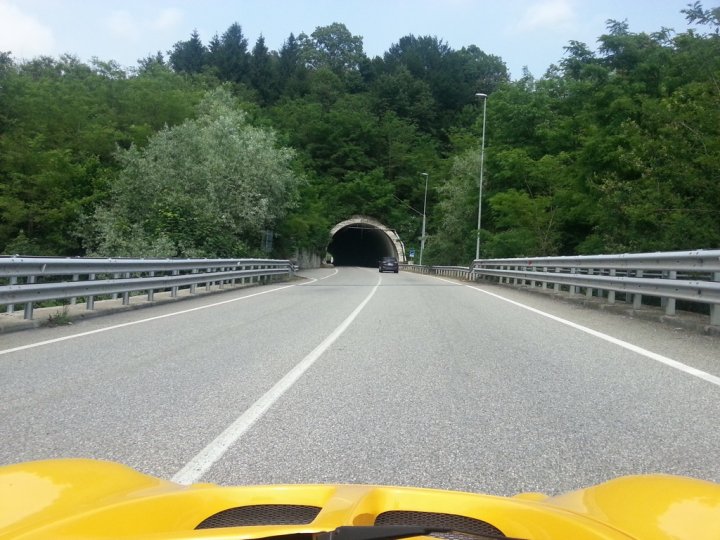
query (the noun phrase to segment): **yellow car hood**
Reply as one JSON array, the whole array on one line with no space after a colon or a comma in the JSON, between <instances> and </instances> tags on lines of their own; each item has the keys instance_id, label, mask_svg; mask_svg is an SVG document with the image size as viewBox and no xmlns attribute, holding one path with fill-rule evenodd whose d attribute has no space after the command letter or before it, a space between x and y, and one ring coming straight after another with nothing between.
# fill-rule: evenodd
<instances>
[{"instance_id":1,"label":"yellow car hood","mask_svg":"<svg viewBox=\"0 0 720 540\"><path fill-rule=\"evenodd\" d=\"M687 478L657 475L625 477L554 498L532 493L509 498L438 490L381 486L347 485L289 485L224 487L208 484L182 486L137 472L123 465L93 460L70 459L33 462L0 467L0 539L125 539L244 539L335 530L339 526L368 526L383 523L431 526L469 532L538 539L562 539L566 538L720 540L720 485Z\"/></svg>"}]
</instances>

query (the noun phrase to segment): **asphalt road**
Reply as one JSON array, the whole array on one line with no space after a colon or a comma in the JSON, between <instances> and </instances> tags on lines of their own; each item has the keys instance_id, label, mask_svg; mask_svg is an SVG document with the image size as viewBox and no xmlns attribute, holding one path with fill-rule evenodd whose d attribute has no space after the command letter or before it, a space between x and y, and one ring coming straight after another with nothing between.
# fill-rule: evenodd
<instances>
[{"instance_id":1,"label":"asphalt road","mask_svg":"<svg viewBox=\"0 0 720 540\"><path fill-rule=\"evenodd\" d=\"M325 482L419 485L507 495L523 491L562 492L625 474L657 472L687 475L720 482L720 339L577 306L497 286L464 284L410 273L384 274L363 267L306 271L307 281L248 289L89 320L67 327L45 328L0 336L0 464L59 457L91 457L122 462L148 473L184 482L207 481L223 484Z\"/></svg>"}]
</instances>

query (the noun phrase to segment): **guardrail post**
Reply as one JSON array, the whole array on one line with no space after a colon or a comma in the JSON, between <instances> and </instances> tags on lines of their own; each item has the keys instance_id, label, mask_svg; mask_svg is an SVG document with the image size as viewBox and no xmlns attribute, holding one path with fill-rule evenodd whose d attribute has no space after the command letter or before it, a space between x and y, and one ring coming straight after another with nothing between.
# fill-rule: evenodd
<instances>
[{"instance_id":1,"label":"guardrail post","mask_svg":"<svg viewBox=\"0 0 720 540\"><path fill-rule=\"evenodd\" d=\"M154 289L150 288L152 289L148 289L148 294L147 301L149 302L153 302L154 298ZM155 276L155 272L154 271L150 271L149 273L149 277L153 277Z\"/></svg>"},{"instance_id":2,"label":"guardrail post","mask_svg":"<svg viewBox=\"0 0 720 540\"><path fill-rule=\"evenodd\" d=\"M570 285L569 289L569 293L574 296L577 292L577 287L574 285ZM577 273L577 269L574 267L572 268L571 269L571 274L573 274L573 275Z\"/></svg>"},{"instance_id":3,"label":"guardrail post","mask_svg":"<svg viewBox=\"0 0 720 540\"><path fill-rule=\"evenodd\" d=\"M542 283L542 287L543 289L547 289L549 286L549 282L546 280L545 279ZM548 267L543 267L542 272L546 274L547 274L548 270Z\"/></svg>"},{"instance_id":4,"label":"guardrail post","mask_svg":"<svg viewBox=\"0 0 720 540\"><path fill-rule=\"evenodd\" d=\"M113 275L113 279L118 279L120 276L120 274L118 273L114 273ZM115 300L118 298L118 293L113 293L112 295L112 299Z\"/></svg>"},{"instance_id":5,"label":"guardrail post","mask_svg":"<svg viewBox=\"0 0 720 540\"><path fill-rule=\"evenodd\" d=\"M637 310L641 309L642 305L642 295L637 293L636 292L633 296L633 310ZM642 270L637 270L636 273L636 277L638 278L642 278L644 273Z\"/></svg>"},{"instance_id":6,"label":"guardrail post","mask_svg":"<svg viewBox=\"0 0 720 540\"><path fill-rule=\"evenodd\" d=\"M24 318L29 320L33 318L33 302L26 302L24 309ZM36 276L29 276L27 280L27 284L32 284L36 283Z\"/></svg>"},{"instance_id":7,"label":"guardrail post","mask_svg":"<svg viewBox=\"0 0 720 540\"><path fill-rule=\"evenodd\" d=\"M720 305L716 304L710 304L710 325L720 325ZM713 281L720 282L720 272L713 272Z\"/></svg>"},{"instance_id":8,"label":"guardrail post","mask_svg":"<svg viewBox=\"0 0 720 540\"><path fill-rule=\"evenodd\" d=\"M122 294L122 305L129 305L130 301L130 293L131 292L127 291ZM123 277L127 279L131 278L130 277L130 273L126 272Z\"/></svg>"},{"instance_id":9,"label":"guardrail post","mask_svg":"<svg viewBox=\"0 0 720 540\"><path fill-rule=\"evenodd\" d=\"M608 293L608 303L611 304L615 304L616 298L616 292L613 290L609 290ZM611 268L609 273L611 277L615 277L616 275L616 269L612 269Z\"/></svg>"},{"instance_id":10,"label":"guardrail post","mask_svg":"<svg viewBox=\"0 0 720 540\"><path fill-rule=\"evenodd\" d=\"M79 279L79 275L78 274L74 274L72 277L72 281L76 283ZM76 297L71 297L70 300L70 305L75 305L76 303Z\"/></svg>"},{"instance_id":11,"label":"guardrail post","mask_svg":"<svg viewBox=\"0 0 720 540\"><path fill-rule=\"evenodd\" d=\"M175 299L178 295L178 288L177 286L173 286L172 288L171 286L171 297ZM178 271L177 269L172 271L172 275L175 276L179 275L179 269Z\"/></svg>"},{"instance_id":12,"label":"guardrail post","mask_svg":"<svg viewBox=\"0 0 720 540\"><path fill-rule=\"evenodd\" d=\"M537 282L534 278L530 281L530 285L532 289L535 289ZM536 270L536 268L531 266L529 269L530 271L535 272ZM526 271L528 268L529 267L526 267Z\"/></svg>"},{"instance_id":13,"label":"guardrail post","mask_svg":"<svg viewBox=\"0 0 720 540\"><path fill-rule=\"evenodd\" d=\"M197 285L198 284L194 283L190 285L190 294L196 294ZM198 269L196 268L191 271L192 274L196 274L198 273Z\"/></svg>"},{"instance_id":14,"label":"guardrail post","mask_svg":"<svg viewBox=\"0 0 720 540\"><path fill-rule=\"evenodd\" d=\"M91 295L87 297L86 302L86 310L94 310L94 296ZM88 275L88 280L90 281L94 281L95 279L95 275L96 274L92 273Z\"/></svg>"},{"instance_id":15,"label":"guardrail post","mask_svg":"<svg viewBox=\"0 0 720 540\"><path fill-rule=\"evenodd\" d=\"M7 314L12 314L14 311L14 304L8 304L6 310ZM16 285L17 283L17 276L11 276L10 279L10 285Z\"/></svg>"},{"instance_id":16,"label":"guardrail post","mask_svg":"<svg viewBox=\"0 0 720 540\"><path fill-rule=\"evenodd\" d=\"M666 316L672 316L676 315L676 299L664 297L662 300L664 302L665 312ZM677 271L669 271L667 278L673 280L677 279Z\"/></svg>"},{"instance_id":17,"label":"guardrail post","mask_svg":"<svg viewBox=\"0 0 720 540\"><path fill-rule=\"evenodd\" d=\"M560 291L560 284L556 282L555 284L554 282L554 291L555 293L559 293ZM559 273L561 272L561 268L559 267L555 267L555 273Z\"/></svg>"},{"instance_id":18,"label":"guardrail post","mask_svg":"<svg viewBox=\"0 0 720 540\"><path fill-rule=\"evenodd\" d=\"M590 287L586 287L586 298L591 299L593 296L593 289ZM588 269L587 271L587 275L593 275L594 271L593 269Z\"/></svg>"}]
</instances>

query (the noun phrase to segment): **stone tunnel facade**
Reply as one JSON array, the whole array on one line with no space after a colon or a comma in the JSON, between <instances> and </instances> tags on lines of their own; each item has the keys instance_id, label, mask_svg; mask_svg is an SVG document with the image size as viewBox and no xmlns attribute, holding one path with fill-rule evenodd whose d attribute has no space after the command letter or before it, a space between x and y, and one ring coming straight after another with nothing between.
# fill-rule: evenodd
<instances>
[{"instance_id":1,"label":"stone tunnel facade","mask_svg":"<svg viewBox=\"0 0 720 540\"><path fill-rule=\"evenodd\" d=\"M401 262L407 262L404 245L395 231L387 227L376 219L365 216L354 216L349 219L339 223L333 227L330 233L330 240L327 251L332 255L334 264L338 266L359 266L376 267L380 258L384 256L394 256Z\"/></svg>"}]
</instances>

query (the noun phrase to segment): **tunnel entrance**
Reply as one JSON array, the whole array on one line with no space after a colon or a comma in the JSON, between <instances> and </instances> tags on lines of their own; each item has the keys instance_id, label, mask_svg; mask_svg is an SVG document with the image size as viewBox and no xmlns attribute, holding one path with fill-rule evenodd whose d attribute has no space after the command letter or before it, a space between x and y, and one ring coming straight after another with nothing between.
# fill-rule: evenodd
<instances>
[{"instance_id":1,"label":"tunnel entrance","mask_svg":"<svg viewBox=\"0 0 720 540\"><path fill-rule=\"evenodd\" d=\"M355 216L338 224L330 231L331 238L327 251L333 256L333 263L337 266L356 266L377 267L379 259L385 256L394 256L401 262L406 262L404 247L395 230L389 229L377 220L364 216Z\"/></svg>"}]
</instances>

